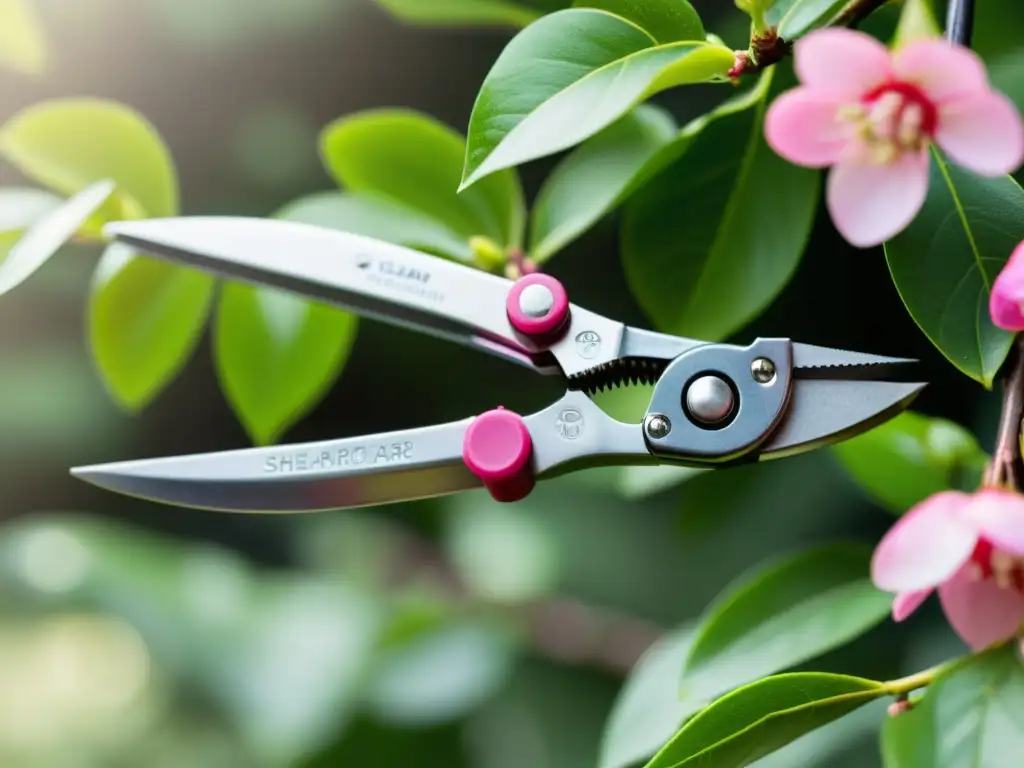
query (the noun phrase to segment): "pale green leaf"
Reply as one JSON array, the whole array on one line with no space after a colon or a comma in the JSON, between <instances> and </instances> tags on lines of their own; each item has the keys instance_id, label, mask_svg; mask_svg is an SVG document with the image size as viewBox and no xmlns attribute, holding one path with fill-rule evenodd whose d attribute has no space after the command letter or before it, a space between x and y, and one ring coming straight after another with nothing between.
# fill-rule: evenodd
<instances>
[{"instance_id":1,"label":"pale green leaf","mask_svg":"<svg viewBox=\"0 0 1024 768\"><path fill-rule=\"evenodd\" d=\"M275 217L339 230L386 241L461 261L468 262L474 258L468 241L438 221L385 199L334 191L314 193L292 202L280 210Z\"/></svg>"},{"instance_id":2,"label":"pale green leaf","mask_svg":"<svg viewBox=\"0 0 1024 768\"><path fill-rule=\"evenodd\" d=\"M679 699L677 681L678 671L685 661L692 638L692 627L686 626L666 634L648 650L634 667L616 699L602 737L598 768L627 768L644 762L657 752L693 712L693 707Z\"/></svg>"},{"instance_id":3,"label":"pale green leaf","mask_svg":"<svg viewBox=\"0 0 1024 768\"><path fill-rule=\"evenodd\" d=\"M466 188L495 172L568 149L592 137L627 114L635 106L659 92L681 85L722 79L734 63L734 53L726 47L700 40L659 45L649 33L623 18L600 10L575 8L550 14L525 29L510 42L492 68L478 95L470 121L468 146L462 186Z\"/></svg>"},{"instance_id":4,"label":"pale green leaf","mask_svg":"<svg viewBox=\"0 0 1024 768\"><path fill-rule=\"evenodd\" d=\"M631 198L625 207L622 231L622 255L627 281L639 304L660 331L717 342L743 327L771 303L795 274L810 235L819 202L820 175L815 171L798 167L780 158L763 139L763 121L768 102L791 81L791 69L782 63L767 70L757 88L689 125L677 139L650 162L664 167ZM772 189L785 190L785 194L773 194L765 188L767 178Z\"/></svg>"},{"instance_id":5,"label":"pale green leaf","mask_svg":"<svg viewBox=\"0 0 1024 768\"><path fill-rule=\"evenodd\" d=\"M325 164L339 184L354 193L380 196L436 220L463 237L485 236L503 245L517 247L521 245L525 214L523 196L517 174L511 170L495 175L473 190L458 193L459 177L466 150L464 138L448 127L430 117L409 110L385 109L365 112L339 119L324 129L321 138L321 151Z\"/></svg>"},{"instance_id":6,"label":"pale green leaf","mask_svg":"<svg viewBox=\"0 0 1024 768\"><path fill-rule=\"evenodd\" d=\"M61 198L47 191L28 187L0 187L0 234L20 233L42 217L54 210L62 204Z\"/></svg>"},{"instance_id":7,"label":"pale green leaf","mask_svg":"<svg viewBox=\"0 0 1024 768\"><path fill-rule=\"evenodd\" d=\"M32 0L0 0L0 66L5 66L26 74L34 75L41 74L46 68L48 56L46 33L31 3Z\"/></svg>"},{"instance_id":8,"label":"pale green leaf","mask_svg":"<svg viewBox=\"0 0 1024 768\"><path fill-rule=\"evenodd\" d=\"M925 39L938 38L942 36L942 30L935 17L934 10L930 0L904 0L903 7L900 17L894 41L894 47L900 47L919 39Z\"/></svg>"},{"instance_id":9,"label":"pale green leaf","mask_svg":"<svg viewBox=\"0 0 1024 768\"><path fill-rule=\"evenodd\" d=\"M530 253L535 263L542 263L584 232L623 201L644 177L644 171L652 157L675 137L678 129L668 112L645 103L589 140L566 158L545 181L533 209Z\"/></svg>"},{"instance_id":10,"label":"pale green leaf","mask_svg":"<svg viewBox=\"0 0 1024 768\"><path fill-rule=\"evenodd\" d=\"M26 280L75 235L81 226L98 210L114 191L114 183L108 180L99 182L83 190L53 210L36 219L9 250L0 267L0 295L5 294ZM36 213L38 209L31 211L23 209L18 214ZM34 205L38 205L41 201L36 200Z\"/></svg>"},{"instance_id":11,"label":"pale green leaf","mask_svg":"<svg viewBox=\"0 0 1024 768\"><path fill-rule=\"evenodd\" d=\"M217 307L213 338L216 367L221 386L227 399L254 442L261 445L273 444L288 429L317 405L339 376L355 339L358 319L353 315L322 303L308 301L292 293L244 284L229 283L223 286Z\"/></svg>"},{"instance_id":12,"label":"pale green leaf","mask_svg":"<svg viewBox=\"0 0 1024 768\"><path fill-rule=\"evenodd\" d=\"M215 280L207 274L136 254L121 243L113 243L104 253L95 272L89 304L89 336L93 358L108 389L121 406L133 412L145 407L173 380L187 362L199 341L210 309Z\"/></svg>"},{"instance_id":13,"label":"pale green leaf","mask_svg":"<svg viewBox=\"0 0 1024 768\"><path fill-rule=\"evenodd\" d=\"M823 26L848 4L850 0L779 0L766 11L766 22L771 26L777 27L779 36L788 41L793 41L813 30Z\"/></svg>"},{"instance_id":14,"label":"pale green leaf","mask_svg":"<svg viewBox=\"0 0 1024 768\"><path fill-rule=\"evenodd\" d=\"M170 217L178 212L178 182L172 158L161 137L150 123L130 107L111 101L84 97L39 102L18 113L0 129L0 152L27 176L64 194L75 194L94 182L109 178L116 183L116 199L120 201L120 210L111 212L111 218Z\"/></svg>"}]
</instances>

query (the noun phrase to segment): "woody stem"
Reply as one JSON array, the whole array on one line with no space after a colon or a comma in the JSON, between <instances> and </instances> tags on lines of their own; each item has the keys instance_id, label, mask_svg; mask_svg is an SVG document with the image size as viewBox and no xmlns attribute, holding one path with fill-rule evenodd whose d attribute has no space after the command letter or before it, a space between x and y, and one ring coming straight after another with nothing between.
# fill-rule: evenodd
<instances>
[{"instance_id":1,"label":"woody stem","mask_svg":"<svg viewBox=\"0 0 1024 768\"><path fill-rule=\"evenodd\" d=\"M1003 369L1003 404L996 444L991 461L986 469L983 481L986 486L990 486L1020 488L1021 468L1021 433L1024 422L1024 336L1019 336Z\"/></svg>"}]
</instances>

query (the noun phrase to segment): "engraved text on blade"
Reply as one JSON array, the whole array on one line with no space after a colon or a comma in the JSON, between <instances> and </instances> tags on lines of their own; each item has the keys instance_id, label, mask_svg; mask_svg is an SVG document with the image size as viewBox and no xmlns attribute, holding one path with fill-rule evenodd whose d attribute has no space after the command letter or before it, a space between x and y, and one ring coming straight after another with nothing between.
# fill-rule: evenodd
<instances>
[{"instance_id":1,"label":"engraved text on blade","mask_svg":"<svg viewBox=\"0 0 1024 768\"><path fill-rule=\"evenodd\" d=\"M414 444L410 441L368 444L362 446L327 449L314 449L284 452L266 457L263 468L264 474L288 474L310 472L321 472L339 469L393 465L412 461L414 456Z\"/></svg>"}]
</instances>

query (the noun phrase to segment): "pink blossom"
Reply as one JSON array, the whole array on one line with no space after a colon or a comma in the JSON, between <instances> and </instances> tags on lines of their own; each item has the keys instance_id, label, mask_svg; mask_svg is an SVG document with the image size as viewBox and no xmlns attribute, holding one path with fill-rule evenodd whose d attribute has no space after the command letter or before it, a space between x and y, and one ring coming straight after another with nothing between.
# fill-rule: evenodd
<instances>
[{"instance_id":1,"label":"pink blossom","mask_svg":"<svg viewBox=\"0 0 1024 768\"><path fill-rule=\"evenodd\" d=\"M952 162L983 176L999 176L1014 171L1024 160L1024 121L1010 100L991 88L983 63L971 50L937 39L919 39L893 51L865 33L839 28L816 30L794 44L794 64L801 85L776 98L766 114L765 137L774 151L794 164L814 168L831 167L827 187L827 205L837 229L851 243L861 248L880 244L902 231L919 213L927 193L930 172L929 147L934 142Z\"/></svg>"},{"instance_id":2,"label":"pink blossom","mask_svg":"<svg viewBox=\"0 0 1024 768\"><path fill-rule=\"evenodd\" d=\"M1024 331L1024 241L1014 251L992 286L989 307L991 318L996 326L1009 331Z\"/></svg>"},{"instance_id":3,"label":"pink blossom","mask_svg":"<svg viewBox=\"0 0 1024 768\"><path fill-rule=\"evenodd\" d=\"M896 594L893 604L893 618L898 622L907 619L937 588L943 609L952 627L969 646L977 651L1020 634L1024 623L1024 496L1001 490L987 488L971 494L954 491L941 492L917 504L888 532L875 551L872 566L872 578L878 588Z\"/></svg>"}]
</instances>

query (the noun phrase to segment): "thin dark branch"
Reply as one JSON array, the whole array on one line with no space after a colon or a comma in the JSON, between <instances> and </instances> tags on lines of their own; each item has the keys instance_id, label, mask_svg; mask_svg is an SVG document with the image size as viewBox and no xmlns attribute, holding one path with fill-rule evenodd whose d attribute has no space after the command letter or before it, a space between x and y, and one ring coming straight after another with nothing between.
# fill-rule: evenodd
<instances>
[{"instance_id":1,"label":"thin dark branch","mask_svg":"<svg viewBox=\"0 0 1024 768\"><path fill-rule=\"evenodd\" d=\"M1002 375L1004 394L1003 405L996 444L991 461L985 472L984 481L985 486L1006 487L1020 489L1021 471L1021 432L1024 419L1024 336L1019 336L1010 355L1005 364Z\"/></svg>"},{"instance_id":2,"label":"thin dark branch","mask_svg":"<svg viewBox=\"0 0 1024 768\"><path fill-rule=\"evenodd\" d=\"M946 37L952 42L965 46L970 47L972 42L974 13L974 0L951 0L947 11Z\"/></svg>"},{"instance_id":3,"label":"thin dark branch","mask_svg":"<svg viewBox=\"0 0 1024 768\"><path fill-rule=\"evenodd\" d=\"M855 27L872 13L890 1L888 0L853 0L835 17L829 22L828 26L835 27Z\"/></svg>"}]
</instances>

